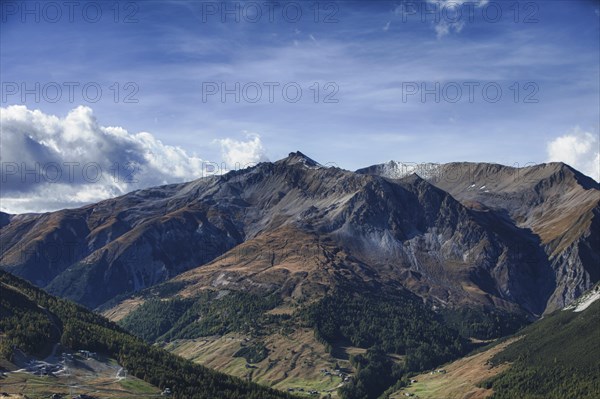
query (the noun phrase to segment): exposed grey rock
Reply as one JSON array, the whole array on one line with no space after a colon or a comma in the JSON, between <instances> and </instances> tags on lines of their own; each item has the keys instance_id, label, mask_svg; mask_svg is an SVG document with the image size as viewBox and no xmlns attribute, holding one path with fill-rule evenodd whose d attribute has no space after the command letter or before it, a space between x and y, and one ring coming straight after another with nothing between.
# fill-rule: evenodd
<instances>
[{"instance_id":1,"label":"exposed grey rock","mask_svg":"<svg viewBox=\"0 0 600 399\"><path fill-rule=\"evenodd\" d=\"M55 293L94 308L118 296L141 290L187 272L192 280L216 289L242 289L260 292L279 289L297 299L325 292L330 285L345 280L376 287L384 284L404 288L439 306L459 306L475 304L538 315L567 304L600 279L598 260L598 185L565 165L551 164L519 169L487 164L451 164L412 168L410 174L391 172L397 165L373 166L357 173L323 166L298 151L275 163L262 163L251 168L189 182L142 190L81 208L48 213L10 216L0 230L0 266ZM289 249L304 252L291 267ZM263 246L273 244L275 249L266 251Z\"/></svg>"}]
</instances>

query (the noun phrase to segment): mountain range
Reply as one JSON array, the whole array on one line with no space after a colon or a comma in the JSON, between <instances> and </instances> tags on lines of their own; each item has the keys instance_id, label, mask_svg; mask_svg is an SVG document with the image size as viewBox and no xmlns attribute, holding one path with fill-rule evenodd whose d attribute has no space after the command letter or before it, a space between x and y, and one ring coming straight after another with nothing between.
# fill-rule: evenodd
<instances>
[{"instance_id":1,"label":"mountain range","mask_svg":"<svg viewBox=\"0 0 600 399\"><path fill-rule=\"evenodd\" d=\"M175 353L221 371L284 390L307 390L350 398L372 398L405 385L407 376L464 356L481 342L510 335L525 325L570 305L600 280L600 184L565 164L555 163L516 167L485 163L404 164L393 161L353 171L324 166L298 151L283 159L189 182L144 189L83 207L41 214L0 215L0 267L54 294L96 310L135 335Z\"/></svg>"},{"instance_id":2,"label":"mountain range","mask_svg":"<svg viewBox=\"0 0 600 399\"><path fill-rule=\"evenodd\" d=\"M555 163L516 168L493 164L457 163L422 166L413 171L395 162L370 167L353 172L321 165L298 151L281 160L190 182L141 190L85 207L41 214L2 215L0 267L57 295L94 308L124 294L128 294L174 278L199 286L269 292L281 287L286 296L302 299L324 294L337 279L373 286L401 286L436 306L449 307L472 304L523 312L534 317L565 306L600 279L599 184L566 165Z\"/></svg>"}]
</instances>

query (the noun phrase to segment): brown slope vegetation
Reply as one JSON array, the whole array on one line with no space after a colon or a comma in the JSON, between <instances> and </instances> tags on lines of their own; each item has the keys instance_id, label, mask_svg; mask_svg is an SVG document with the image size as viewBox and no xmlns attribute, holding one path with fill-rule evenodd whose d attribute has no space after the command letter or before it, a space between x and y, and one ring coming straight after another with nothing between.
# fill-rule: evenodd
<instances>
[{"instance_id":1,"label":"brown slope vegetation","mask_svg":"<svg viewBox=\"0 0 600 399\"><path fill-rule=\"evenodd\" d=\"M245 346L252 345L254 338L239 334L231 334L187 340L176 340L165 345L165 349L176 354L216 370L278 389L285 391L290 388L294 389L303 388L306 393L313 389L323 393L329 392L337 398L336 389L344 380L336 375L327 375L321 370L327 370L332 372L337 365L348 370L353 370L348 360L339 359L329 354L322 343L316 341L312 329L298 329L288 334L274 333L264 339L264 344L269 352L268 357L247 367L247 361L241 357L234 357L235 353Z\"/></svg>"},{"instance_id":2,"label":"brown slope vegetation","mask_svg":"<svg viewBox=\"0 0 600 399\"><path fill-rule=\"evenodd\" d=\"M489 360L502 351L516 339L511 339L478 353L460 359L444 366L435 371L421 374L410 379L417 381L408 387L397 392L390 396L391 399L399 399L405 397L405 392L421 399L434 399L438 398L453 399L481 399L490 397L494 391L479 386L487 379L499 374L508 368L508 364L492 366Z\"/></svg>"},{"instance_id":3,"label":"brown slope vegetation","mask_svg":"<svg viewBox=\"0 0 600 399\"><path fill-rule=\"evenodd\" d=\"M240 290L257 293L280 291L283 296L298 299L316 297L323 294L333 282L335 270L335 259L344 255L334 253L331 243L320 242L319 238L290 227L284 227L268 232L241 244L207 265L195 268L171 280L184 283L180 295L184 297L196 295L197 291L208 288Z\"/></svg>"}]
</instances>

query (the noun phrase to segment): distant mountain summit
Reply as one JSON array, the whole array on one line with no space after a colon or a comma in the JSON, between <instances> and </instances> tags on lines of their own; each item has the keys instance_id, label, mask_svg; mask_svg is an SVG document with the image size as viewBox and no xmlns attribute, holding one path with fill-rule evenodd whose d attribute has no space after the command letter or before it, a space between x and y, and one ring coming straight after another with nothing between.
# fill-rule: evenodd
<instances>
[{"instance_id":1,"label":"distant mountain summit","mask_svg":"<svg viewBox=\"0 0 600 399\"><path fill-rule=\"evenodd\" d=\"M288 165L300 164L309 167L321 167L322 165L305 155L301 151L293 152L289 153L288 157L277 162L284 163Z\"/></svg>"},{"instance_id":2,"label":"distant mountain summit","mask_svg":"<svg viewBox=\"0 0 600 399\"><path fill-rule=\"evenodd\" d=\"M325 167L300 152L292 152L287 158L218 176L137 191L84 207L42 214L4 215L0 218L1 267L54 293L92 307L172 279L178 288L175 292L193 292L206 289L233 289L249 292L269 293L277 291L290 300L311 302L340 285L375 291L389 289L406 291L437 308L456 308L471 305L536 316L567 305L600 279L598 224L600 192L597 183L564 164L545 164L522 168L480 163L429 164L406 166L392 162L352 172L333 167Z\"/></svg>"},{"instance_id":3,"label":"distant mountain summit","mask_svg":"<svg viewBox=\"0 0 600 399\"><path fill-rule=\"evenodd\" d=\"M437 174L440 168L440 164L432 163L424 163L423 164L398 162L392 160L383 164L379 164L356 170L356 173L362 174L377 175L393 179L398 179L403 178L412 174L415 174L425 179L429 179Z\"/></svg>"}]
</instances>

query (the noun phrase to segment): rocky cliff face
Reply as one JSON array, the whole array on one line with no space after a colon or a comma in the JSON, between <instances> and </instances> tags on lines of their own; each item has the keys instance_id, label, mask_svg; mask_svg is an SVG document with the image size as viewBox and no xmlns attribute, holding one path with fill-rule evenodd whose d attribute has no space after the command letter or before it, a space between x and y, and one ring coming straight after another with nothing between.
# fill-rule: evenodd
<instances>
[{"instance_id":1,"label":"rocky cliff face","mask_svg":"<svg viewBox=\"0 0 600 399\"><path fill-rule=\"evenodd\" d=\"M426 179L414 174L398 173L391 178L379 175L390 168L371 167L358 173L323 166L298 152L284 159L217 177L143 190L82 208L37 215L6 216L9 222L2 227L0 266L53 292L94 307L123 294L131 293L173 278L175 290L183 295L204 289L237 289L262 292L281 290L285 296L301 301L311 301L338 284L347 283L379 290L385 286L411 291L435 306L456 307L468 305L491 307L535 315L569 302L599 278L597 236L598 186L565 166L541 165L530 170L518 169L530 179L515 186L505 180L487 181L506 171L496 164L450 164L428 168ZM453 180L440 178L467 166L477 169L473 173Z\"/></svg>"},{"instance_id":2,"label":"rocky cliff face","mask_svg":"<svg viewBox=\"0 0 600 399\"><path fill-rule=\"evenodd\" d=\"M424 175L429 182L449 193L467 207L478 213L494 214L507 226L516 228L523 246L533 250L537 247L542 249L553 276L554 288L545 305L546 311L551 311L565 306L590 287L600 278L599 206L600 194L598 183L562 163L543 164L522 168L515 168L495 164L473 163L452 163L441 165L429 165L414 167L415 171ZM364 169L357 172L396 178L403 175L407 167L397 163L388 163Z\"/></svg>"},{"instance_id":3,"label":"rocky cliff face","mask_svg":"<svg viewBox=\"0 0 600 399\"><path fill-rule=\"evenodd\" d=\"M206 204L194 202L194 191L215 183L210 180L140 191L82 208L43 214L16 215L1 231L2 255L0 261L3 268L57 294L93 307L122 293L134 291L153 285L214 258L242 241L239 231L224 214Z\"/></svg>"}]
</instances>

